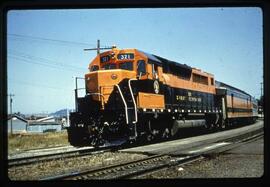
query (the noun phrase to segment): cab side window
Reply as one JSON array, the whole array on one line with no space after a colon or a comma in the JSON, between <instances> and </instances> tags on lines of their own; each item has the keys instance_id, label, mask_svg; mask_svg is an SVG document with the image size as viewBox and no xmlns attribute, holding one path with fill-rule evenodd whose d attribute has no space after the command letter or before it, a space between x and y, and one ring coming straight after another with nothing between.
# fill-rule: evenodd
<instances>
[{"instance_id":1,"label":"cab side window","mask_svg":"<svg viewBox=\"0 0 270 187\"><path fill-rule=\"evenodd\" d=\"M158 79L158 69L157 65L153 64L152 65L152 72L154 79Z\"/></svg>"},{"instance_id":2,"label":"cab side window","mask_svg":"<svg viewBox=\"0 0 270 187\"><path fill-rule=\"evenodd\" d=\"M137 74L139 75L142 74L140 75L145 75L146 73L146 65L144 60L141 60L137 61Z\"/></svg>"},{"instance_id":3,"label":"cab side window","mask_svg":"<svg viewBox=\"0 0 270 187\"><path fill-rule=\"evenodd\" d=\"M92 66L91 67L90 72L96 71L99 70L99 66L95 65L94 65Z\"/></svg>"}]
</instances>

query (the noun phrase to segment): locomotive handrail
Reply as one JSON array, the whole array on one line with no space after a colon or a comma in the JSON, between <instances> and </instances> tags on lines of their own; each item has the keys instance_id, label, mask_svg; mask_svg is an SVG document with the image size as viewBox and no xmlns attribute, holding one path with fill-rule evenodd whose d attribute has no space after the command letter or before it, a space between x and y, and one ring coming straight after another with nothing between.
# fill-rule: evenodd
<instances>
[{"instance_id":1,"label":"locomotive handrail","mask_svg":"<svg viewBox=\"0 0 270 187\"><path fill-rule=\"evenodd\" d=\"M133 93L130 82L138 79L129 79L128 83L130 91L134 105L135 117L135 122L133 123L137 123L138 119L137 118L137 108Z\"/></svg>"},{"instance_id":2,"label":"locomotive handrail","mask_svg":"<svg viewBox=\"0 0 270 187\"><path fill-rule=\"evenodd\" d=\"M74 89L77 90L84 90L86 88L76 88L78 89Z\"/></svg>"},{"instance_id":3,"label":"locomotive handrail","mask_svg":"<svg viewBox=\"0 0 270 187\"><path fill-rule=\"evenodd\" d=\"M122 93L121 89L120 89L119 85L116 84L115 86L117 87L122 99L125 106L126 120L127 125L129 121L128 120L128 116L127 105Z\"/></svg>"},{"instance_id":4,"label":"locomotive handrail","mask_svg":"<svg viewBox=\"0 0 270 187\"><path fill-rule=\"evenodd\" d=\"M78 90L84 89L86 88L78 88L78 79L82 79L85 80L85 78L79 77L75 77L73 75L73 78L75 78L75 91L74 89L75 93L75 110L78 111L78 105L77 101L78 97Z\"/></svg>"},{"instance_id":5,"label":"locomotive handrail","mask_svg":"<svg viewBox=\"0 0 270 187\"><path fill-rule=\"evenodd\" d=\"M105 99L105 98L103 94L99 93L95 92L97 93L88 93L85 95L100 95L103 99L104 101Z\"/></svg>"}]
</instances>

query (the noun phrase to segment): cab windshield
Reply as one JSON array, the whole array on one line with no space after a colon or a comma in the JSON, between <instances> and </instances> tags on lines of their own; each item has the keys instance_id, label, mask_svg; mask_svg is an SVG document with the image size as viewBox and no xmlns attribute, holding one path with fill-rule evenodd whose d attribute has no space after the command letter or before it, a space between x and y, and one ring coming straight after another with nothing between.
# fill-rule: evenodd
<instances>
[{"instance_id":1,"label":"cab windshield","mask_svg":"<svg viewBox=\"0 0 270 187\"><path fill-rule=\"evenodd\" d=\"M107 64L105 65L104 66L105 71L106 70L111 69L116 69L116 64Z\"/></svg>"},{"instance_id":2,"label":"cab windshield","mask_svg":"<svg viewBox=\"0 0 270 187\"><path fill-rule=\"evenodd\" d=\"M122 62L124 63L120 63L119 66L120 69L123 69L132 71L133 69L133 63L131 62Z\"/></svg>"}]
</instances>

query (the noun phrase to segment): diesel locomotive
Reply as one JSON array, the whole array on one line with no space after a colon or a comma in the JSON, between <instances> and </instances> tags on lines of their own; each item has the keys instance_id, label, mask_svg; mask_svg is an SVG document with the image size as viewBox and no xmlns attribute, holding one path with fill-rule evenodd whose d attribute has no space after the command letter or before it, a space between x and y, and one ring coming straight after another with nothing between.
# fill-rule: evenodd
<instances>
[{"instance_id":1,"label":"diesel locomotive","mask_svg":"<svg viewBox=\"0 0 270 187\"><path fill-rule=\"evenodd\" d=\"M85 74L85 96L79 98L77 93L78 88L75 89L76 110L70 114L70 126L68 129L68 138L71 145L78 146L84 146L89 145L98 146L111 141L122 139L131 142L139 140L146 140L150 141L156 138L162 138L167 139L176 135L180 132L182 128L203 127L210 129L231 126L239 122L251 123L256 120L258 107L256 100L247 93L237 88L215 80L214 75L181 63L176 62L136 49L119 49L115 47L108 51L98 54L89 65L89 72Z\"/></svg>"}]
</instances>

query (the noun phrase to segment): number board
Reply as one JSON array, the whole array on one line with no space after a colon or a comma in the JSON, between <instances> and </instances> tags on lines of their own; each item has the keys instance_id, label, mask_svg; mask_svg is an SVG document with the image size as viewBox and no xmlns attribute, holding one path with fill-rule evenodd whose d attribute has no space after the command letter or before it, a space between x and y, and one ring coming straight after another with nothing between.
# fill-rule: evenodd
<instances>
[{"instance_id":1,"label":"number board","mask_svg":"<svg viewBox=\"0 0 270 187\"><path fill-rule=\"evenodd\" d=\"M100 57L100 62L103 63L110 61L110 56L108 55L106 56L104 56Z\"/></svg>"},{"instance_id":2,"label":"number board","mask_svg":"<svg viewBox=\"0 0 270 187\"><path fill-rule=\"evenodd\" d=\"M132 53L126 53L124 54L119 54L117 55L117 59L122 60L129 60L134 59L134 54Z\"/></svg>"}]
</instances>

